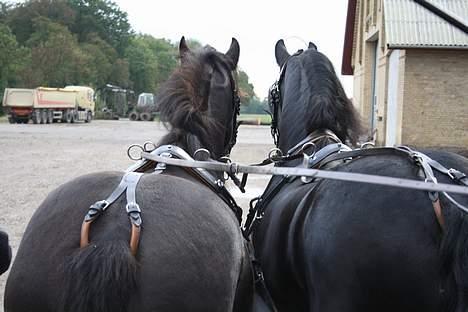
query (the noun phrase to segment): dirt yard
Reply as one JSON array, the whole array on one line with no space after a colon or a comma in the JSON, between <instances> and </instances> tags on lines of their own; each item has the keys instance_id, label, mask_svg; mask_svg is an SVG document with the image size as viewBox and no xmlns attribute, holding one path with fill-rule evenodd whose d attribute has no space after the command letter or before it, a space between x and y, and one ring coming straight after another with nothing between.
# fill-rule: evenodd
<instances>
[{"instance_id":1,"label":"dirt yard","mask_svg":"<svg viewBox=\"0 0 468 312\"><path fill-rule=\"evenodd\" d=\"M126 155L127 148L130 144L137 143L141 144L147 141L157 142L166 132L164 126L155 122L133 122L126 120L119 121L94 121L90 124L79 123L73 124L28 125L18 124L12 125L4 122L0 123L0 228L8 232L14 256L24 231L33 213L49 192L65 182L81 175L97 171L124 170L133 163ZM238 142L232 153L232 159L243 164L257 162L263 159L273 146L269 128L265 126L240 126ZM247 209L249 199L261 194L269 178L260 176L251 176L247 185L247 195L233 189L234 194L242 208ZM3 312L3 291L8 272L0 277L0 312Z\"/></svg>"}]
</instances>

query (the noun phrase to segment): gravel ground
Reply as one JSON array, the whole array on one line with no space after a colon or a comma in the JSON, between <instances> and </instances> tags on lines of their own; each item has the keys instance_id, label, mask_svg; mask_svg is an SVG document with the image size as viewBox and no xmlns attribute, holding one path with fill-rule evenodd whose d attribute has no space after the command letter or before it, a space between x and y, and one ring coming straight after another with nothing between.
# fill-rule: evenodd
<instances>
[{"instance_id":1,"label":"gravel ground","mask_svg":"<svg viewBox=\"0 0 468 312\"><path fill-rule=\"evenodd\" d=\"M10 243L15 254L26 226L33 213L49 192L65 182L81 175L97 171L124 170L133 163L126 155L126 149L130 144L148 141L156 142L167 132L161 123L151 122L132 122L127 120L113 121L98 120L91 123L36 125L30 124L24 125L0 123L0 228L6 230L10 236ZM264 126L240 126L237 144L232 153L232 158L239 163L253 163L262 160L273 146L269 128ZM268 177L260 176L251 176L247 185L247 194L241 194L238 190L232 189L234 195L238 200L239 205L246 210L250 199L260 194L268 181ZM3 291L8 272L0 277L0 302L3 303ZM0 312L3 312L3 304L0 305Z\"/></svg>"}]
</instances>

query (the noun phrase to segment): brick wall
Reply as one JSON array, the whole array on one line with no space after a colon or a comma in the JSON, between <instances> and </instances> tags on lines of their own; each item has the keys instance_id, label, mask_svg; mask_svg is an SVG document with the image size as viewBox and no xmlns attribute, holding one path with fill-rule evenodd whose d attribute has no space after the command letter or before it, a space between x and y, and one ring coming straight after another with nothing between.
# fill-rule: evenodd
<instances>
[{"instance_id":1,"label":"brick wall","mask_svg":"<svg viewBox=\"0 0 468 312\"><path fill-rule=\"evenodd\" d=\"M401 138L403 144L422 146L447 146L468 147L468 50L437 50L413 49L406 51L404 87L403 94L403 114Z\"/></svg>"}]
</instances>

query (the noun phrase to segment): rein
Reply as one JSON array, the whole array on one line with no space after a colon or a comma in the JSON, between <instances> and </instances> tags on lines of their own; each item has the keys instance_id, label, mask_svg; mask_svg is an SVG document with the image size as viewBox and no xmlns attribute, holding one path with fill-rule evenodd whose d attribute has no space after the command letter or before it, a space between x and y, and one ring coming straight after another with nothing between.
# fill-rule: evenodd
<instances>
[{"instance_id":1,"label":"rein","mask_svg":"<svg viewBox=\"0 0 468 312\"><path fill-rule=\"evenodd\" d=\"M468 187L455 185L408 179L396 178L375 175L323 170L319 169L280 167L263 167L243 165L234 162L229 164L214 161L212 162L174 159L163 156L152 155L146 152L142 152L142 158L169 165L193 168L201 168L209 170L226 172L234 174L243 173L267 175L294 176L303 176L315 178L320 178L345 181L367 183L397 187L435 192L447 192L468 195ZM349 156L343 155L344 159Z\"/></svg>"}]
</instances>

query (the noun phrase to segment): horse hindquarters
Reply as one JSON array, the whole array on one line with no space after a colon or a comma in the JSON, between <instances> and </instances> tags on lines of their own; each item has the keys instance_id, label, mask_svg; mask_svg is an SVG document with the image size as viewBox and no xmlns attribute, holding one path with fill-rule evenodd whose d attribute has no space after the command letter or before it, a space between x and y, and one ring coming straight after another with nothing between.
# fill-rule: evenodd
<instances>
[{"instance_id":1,"label":"horse hindquarters","mask_svg":"<svg viewBox=\"0 0 468 312\"><path fill-rule=\"evenodd\" d=\"M220 311L249 311L251 304L252 284L249 259L244 247L244 241L234 214L216 194L206 187L183 178L163 175L149 175L143 177L140 184L141 190L138 200L142 209L143 227L138 255L139 265L138 294L132 302L130 311Z\"/></svg>"},{"instance_id":2,"label":"horse hindquarters","mask_svg":"<svg viewBox=\"0 0 468 312\"><path fill-rule=\"evenodd\" d=\"M89 311L127 311L128 300L134 284L136 267L128 246L128 220L122 212L120 201L92 226L91 235L91 244L84 249L79 248L81 222L89 206L96 201L108 195L119 182L122 174L115 171L84 176L68 182L51 193L35 212L26 229L8 278L5 293L5 310L10 312ZM105 241L99 240L100 233L108 231Z\"/></svg>"},{"instance_id":3,"label":"horse hindquarters","mask_svg":"<svg viewBox=\"0 0 468 312\"><path fill-rule=\"evenodd\" d=\"M440 291L441 282L439 248L441 233L432 210L432 206L426 193L409 190L397 190L372 185L358 187L354 184L339 182L327 181L317 190L313 203L303 225L299 240L302 249L305 281L310 300L309 305L311 311L332 312L337 311L408 311L439 311L443 300Z\"/></svg>"}]
</instances>

